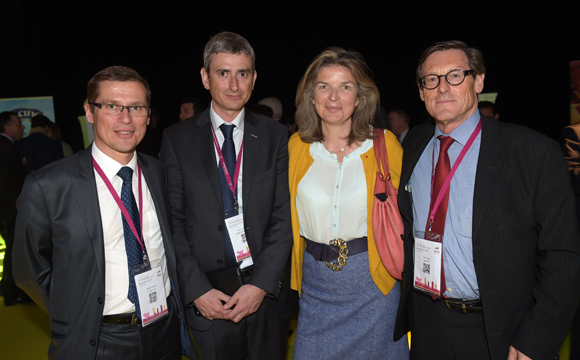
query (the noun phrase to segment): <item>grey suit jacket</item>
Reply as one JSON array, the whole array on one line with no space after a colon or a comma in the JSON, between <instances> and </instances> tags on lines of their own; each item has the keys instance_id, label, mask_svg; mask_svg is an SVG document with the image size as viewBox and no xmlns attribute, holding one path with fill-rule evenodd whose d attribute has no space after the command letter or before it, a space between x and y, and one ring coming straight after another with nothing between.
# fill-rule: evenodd
<instances>
[{"instance_id":1,"label":"grey suit jacket","mask_svg":"<svg viewBox=\"0 0 580 360\"><path fill-rule=\"evenodd\" d=\"M486 334L492 359L506 360L510 344L533 359L553 359L565 338L580 296L580 237L576 223L574 199L565 163L556 142L525 127L499 122L489 117L482 117L482 136L475 183L472 234L474 263L481 297ZM413 217L411 196L405 187L423 151L435 133L433 125L425 124L413 128L407 135L398 200L405 227L405 254L404 283L394 336L399 338L414 325L412 302L410 296L413 286Z\"/></svg>"},{"instance_id":2,"label":"grey suit jacket","mask_svg":"<svg viewBox=\"0 0 580 360\"><path fill-rule=\"evenodd\" d=\"M18 201L18 213L13 254L14 264L14 276L17 283L50 316L51 344L49 348L49 358L70 359L94 358L97 348L105 297L105 260L103 234L95 178L92 164L91 147L83 151L48 165L28 176L21 196ZM162 162L147 155L138 154L138 159L155 205L163 239L169 275L176 280L175 251L171 235L169 202L167 197L165 172Z\"/></svg>"},{"instance_id":3,"label":"grey suit jacket","mask_svg":"<svg viewBox=\"0 0 580 360\"><path fill-rule=\"evenodd\" d=\"M174 236L177 254L178 274L183 303L189 303L213 288L204 272L225 268L224 253L224 233L225 225L219 176L211 130L210 108L199 115L174 125L165 131L161 151L161 158L168 170L169 197L172 209ZM288 318L296 306L297 296L290 293L288 262L292 241L288 178L287 129L272 119L246 111L245 115L243 156L242 193L244 222L246 235L254 263L254 268L250 283L271 293L276 299L266 298L261 306L274 306L280 316ZM210 327L213 322L200 316L195 316L193 311L186 311L190 326L201 331Z\"/></svg>"}]
</instances>

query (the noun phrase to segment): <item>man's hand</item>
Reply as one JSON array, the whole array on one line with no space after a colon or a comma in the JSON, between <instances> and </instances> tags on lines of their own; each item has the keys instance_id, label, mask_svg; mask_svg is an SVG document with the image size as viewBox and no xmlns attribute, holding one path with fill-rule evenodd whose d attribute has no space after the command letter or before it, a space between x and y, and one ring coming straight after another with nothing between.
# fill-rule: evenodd
<instances>
[{"instance_id":1,"label":"man's hand","mask_svg":"<svg viewBox=\"0 0 580 360\"><path fill-rule=\"evenodd\" d=\"M530 360L532 359L528 357L519 351L517 350L512 346L511 345L509 349L508 360Z\"/></svg>"},{"instance_id":2,"label":"man's hand","mask_svg":"<svg viewBox=\"0 0 580 360\"><path fill-rule=\"evenodd\" d=\"M195 306L201 314L201 315L210 320L219 319L226 319L226 315L228 315L232 310L225 308L221 301L226 302L230 300L231 297L216 289L212 289L207 292L198 298L193 301Z\"/></svg>"},{"instance_id":3,"label":"man's hand","mask_svg":"<svg viewBox=\"0 0 580 360\"><path fill-rule=\"evenodd\" d=\"M224 310L229 309L235 305L234 309L230 310L231 312L227 314L225 318L236 323L240 322L245 317L257 311L261 305L266 293L266 291L253 285L247 284L239 288L236 292L223 307Z\"/></svg>"}]
</instances>

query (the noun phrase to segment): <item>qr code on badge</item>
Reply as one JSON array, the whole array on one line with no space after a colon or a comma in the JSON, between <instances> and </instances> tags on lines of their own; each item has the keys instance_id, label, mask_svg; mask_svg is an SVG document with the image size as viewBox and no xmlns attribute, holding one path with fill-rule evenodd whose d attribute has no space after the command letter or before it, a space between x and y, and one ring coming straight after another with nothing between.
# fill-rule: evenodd
<instances>
[{"instance_id":1,"label":"qr code on badge","mask_svg":"<svg viewBox=\"0 0 580 360\"><path fill-rule=\"evenodd\" d=\"M156 302L157 300L157 292L151 292L153 293L149 293L149 303L151 304Z\"/></svg>"},{"instance_id":2,"label":"qr code on badge","mask_svg":"<svg viewBox=\"0 0 580 360\"><path fill-rule=\"evenodd\" d=\"M242 242L245 243L246 241L246 236L243 232L241 235Z\"/></svg>"},{"instance_id":3,"label":"qr code on badge","mask_svg":"<svg viewBox=\"0 0 580 360\"><path fill-rule=\"evenodd\" d=\"M430 274L430 264L424 263L423 264L423 273L428 274Z\"/></svg>"}]
</instances>

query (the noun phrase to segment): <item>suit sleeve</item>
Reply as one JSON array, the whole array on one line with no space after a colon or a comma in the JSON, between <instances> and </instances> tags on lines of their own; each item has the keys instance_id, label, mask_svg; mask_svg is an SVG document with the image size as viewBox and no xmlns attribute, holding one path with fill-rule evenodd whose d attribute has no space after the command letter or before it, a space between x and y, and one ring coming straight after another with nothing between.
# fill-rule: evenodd
<instances>
[{"instance_id":1,"label":"suit sleeve","mask_svg":"<svg viewBox=\"0 0 580 360\"><path fill-rule=\"evenodd\" d=\"M48 213L43 192L35 177L31 175L27 177L22 194L18 201L18 213L16 223L14 247L12 253L13 259L14 277L17 285L27 293L39 307L48 313L48 299L50 295L50 288L52 277L52 255L53 251L52 234Z\"/></svg>"},{"instance_id":2,"label":"suit sleeve","mask_svg":"<svg viewBox=\"0 0 580 360\"><path fill-rule=\"evenodd\" d=\"M563 129L560 137L560 141L565 158L568 166L568 170L572 183L575 194L580 195L580 139L576 129L580 129L578 126L571 126Z\"/></svg>"},{"instance_id":3,"label":"suit sleeve","mask_svg":"<svg viewBox=\"0 0 580 360\"><path fill-rule=\"evenodd\" d=\"M267 291L278 298L283 277L291 274L284 274L284 270L288 261L293 241L292 232L289 188L288 171L288 136L287 129L283 130L280 135L277 149L276 172L276 184L273 205L268 226L264 234L261 250L258 258L253 258L255 263L254 271L250 280L251 284Z\"/></svg>"},{"instance_id":4,"label":"suit sleeve","mask_svg":"<svg viewBox=\"0 0 580 360\"><path fill-rule=\"evenodd\" d=\"M567 333L580 296L577 284L580 282L580 236L577 225L574 198L566 172L566 167L556 144L551 142L541 158L536 159L542 163L535 186L534 211L537 232L535 284L533 290L534 305L528 308L512 342L514 347L529 357L536 359L551 358L557 353Z\"/></svg>"},{"instance_id":5,"label":"suit sleeve","mask_svg":"<svg viewBox=\"0 0 580 360\"><path fill-rule=\"evenodd\" d=\"M167 186L171 210L173 233L173 238L175 247L177 272L179 287L182 299L185 304L190 303L213 288L211 283L206 276L204 272L200 270L199 262L193 252L185 230L186 218L186 202L184 190L184 181L181 166L174 149L171 133L166 131L162 141L161 152L161 159L165 165L167 173Z\"/></svg>"}]
</instances>

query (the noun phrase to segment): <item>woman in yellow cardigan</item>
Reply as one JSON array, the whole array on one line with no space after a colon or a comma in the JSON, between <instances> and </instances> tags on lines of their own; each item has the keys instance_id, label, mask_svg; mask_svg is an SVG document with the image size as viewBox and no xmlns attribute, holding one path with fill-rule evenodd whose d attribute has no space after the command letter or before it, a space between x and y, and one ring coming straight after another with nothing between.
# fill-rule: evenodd
<instances>
[{"instance_id":1,"label":"woman in yellow cardigan","mask_svg":"<svg viewBox=\"0 0 580 360\"><path fill-rule=\"evenodd\" d=\"M300 310L293 359L334 359L338 356L347 359L409 359L407 337L393 343L393 330L400 293L399 284L387 271L381 262L372 234L372 215L373 193L377 167L373 146L371 122L379 105L379 94L363 58L359 53L338 48L329 48L317 56L301 80L296 95L298 132L289 140L289 177L294 245L292 252L291 287L300 293ZM391 177L394 186L398 189L402 157L402 149L394 134L385 130ZM338 249L348 247L348 259L339 258Z\"/></svg>"}]
</instances>

